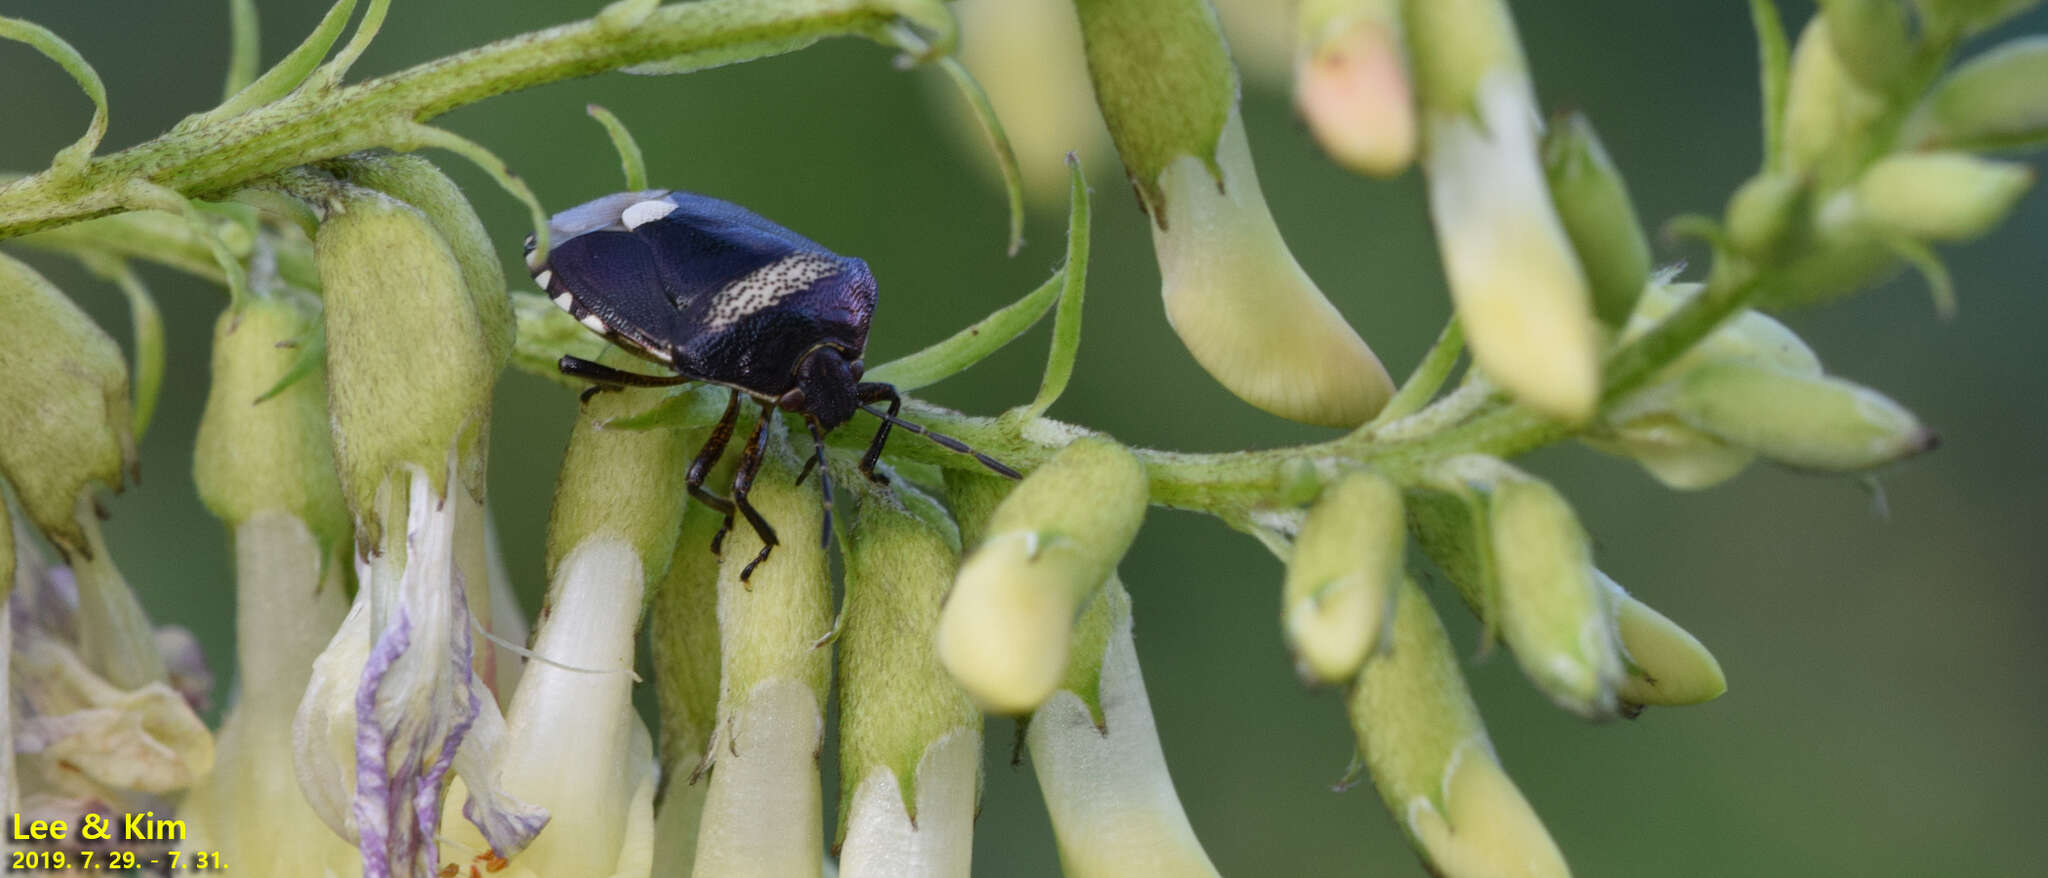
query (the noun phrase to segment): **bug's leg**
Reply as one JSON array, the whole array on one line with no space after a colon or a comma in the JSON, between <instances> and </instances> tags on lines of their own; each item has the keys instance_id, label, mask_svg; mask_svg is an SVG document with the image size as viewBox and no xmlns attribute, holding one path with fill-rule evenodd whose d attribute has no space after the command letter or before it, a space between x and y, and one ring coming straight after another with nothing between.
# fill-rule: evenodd
<instances>
[{"instance_id":1,"label":"bug's leg","mask_svg":"<svg viewBox=\"0 0 2048 878\"><path fill-rule=\"evenodd\" d=\"M725 520L711 542L712 553L719 554L724 536L731 528L736 506L729 500L712 493L703 487L703 482L721 457L730 438L738 415L738 391L733 391L726 410L687 471L686 484L689 494L707 506L723 514Z\"/></svg>"},{"instance_id":2,"label":"bug's leg","mask_svg":"<svg viewBox=\"0 0 2048 878\"><path fill-rule=\"evenodd\" d=\"M818 468L823 500L823 522L820 542L822 547L829 546L833 531L832 522L835 505L835 496L829 472L829 465L826 459L826 446L824 430L816 417L807 417L806 422L815 443L815 455L805 465L806 473L814 463ZM800 474L798 483L803 479Z\"/></svg>"},{"instance_id":3,"label":"bug's leg","mask_svg":"<svg viewBox=\"0 0 2048 878\"><path fill-rule=\"evenodd\" d=\"M875 468L893 424L890 419L884 418L859 464L859 471L870 480L878 484L888 484L887 477L876 472ZM856 385L856 398L862 403L871 403L885 400L889 402L888 413L892 419L900 413L902 405L901 396L892 385L885 383L869 382Z\"/></svg>"},{"instance_id":4,"label":"bug's leg","mask_svg":"<svg viewBox=\"0 0 2048 878\"><path fill-rule=\"evenodd\" d=\"M671 386L684 383L692 379L677 375L651 375L614 368L573 356L564 355L558 360L557 367L561 374L597 385L599 389L615 389L628 386L643 387Z\"/></svg>"},{"instance_id":5,"label":"bug's leg","mask_svg":"<svg viewBox=\"0 0 2048 878\"><path fill-rule=\"evenodd\" d=\"M941 446L953 451L972 456L985 467L1007 478L1020 480L1024 477L1012 468L955 438L929 429L913 422L898 419L894 415L863 405L863 410L890 424L926 437ZM871 447L870 454L877 454L876 448ZM878 432L878 441L883 434Z\"/></svg>"},{"instance_id":6,"label":"bug's leg","mask_svg":"<svg viewBox=\"0 0 2048 878\"><path fill-rule=\"evenodd\" d=\"M772 405L763 405L761 414L743 450L732 490L732 503L753 528L763 543L761 550L742 570L740 580L747 581L756 567L767 559L779 542L775 531L748 502L747 496L763 461L767 425L773 413Z\"/></svg>"}]
</instances>

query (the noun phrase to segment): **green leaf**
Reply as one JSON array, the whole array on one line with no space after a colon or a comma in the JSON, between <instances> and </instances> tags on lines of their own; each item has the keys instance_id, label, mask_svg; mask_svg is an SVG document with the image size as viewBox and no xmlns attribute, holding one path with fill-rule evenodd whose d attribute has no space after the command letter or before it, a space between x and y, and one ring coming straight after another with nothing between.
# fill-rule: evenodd
<instances>
[{"instance_id":1,"label":"green leaf","mask_svg":"<svg viewBox=\"0 0 2048 878\"><path fill-rule=\"evenodd\" d=\"M371 0L349 41L337 54L335 58L316 72L316 87L330 87L339 82L374 39L380 29L388 11L390 0Z\"/></svg>"},{"instance_id":2,"label":"green leaf","mask_svg":"<svg viewBox=\"0 0 2048 878\"><path fill-rule=\"evenodd\" d=\"M620 158L626 189L635 191L649 188L643 153L636 140L620 119L605 107L593 103L586 105L586 112L604 128Z\"/></svg>"},{"instance_id":3,"label":"green leaf","mask_svg":"<svg viewBox=\"0 0 2048 878\"><path fill-rule=\"evenodd\" d=\"M89 270L114 282L128 300L134 332L134 363L132 379L133 405L131 413L131 430L137 443L141 441L152 418L162 385L166 362L165 332L161 312L147 288L128 264L116 258L81 254L81 259Z\"/></svg>"},{"instance_id":4,"label":"green leaf","mask_svg":"<svg viewBox=\"0 0 2048 878\"><path fill-rule=\"evenodd\" d=\"M122 202L130 208L161 210L181 216L207 246L224 277L233 303L246 302L250 295L247 268L222 238L217 228L208 221L201 203L185 197L174 190L137 178L128 181L122 189ZM253 228L250 223L243 223L253 239Z\"/></svg>"},{"instance_id":5,"label":"green leaf","mask_svg":"<svg viewBox=\"0 0 2048 878\"><path fill-rule=\"evenodd\" d=\"M1008 254L1013 256L1022 248L1025 211L1021 168L1005 130L984 89L955 57L948 55L938 59L939 66L948 75L978 123L993 153L1004 184L1009 210L1009 233ZM889 29L890 34L900 48L915 55L930 51L926 42L907 26L899 25Z\"/></svg>"},{"instance_id":6,"label":"green leaf","mask_svg":"<svg viewBox=\"0 0 2048 878\"><path fill-rule=\"evenodd\" d=\"M355 7L356 0L338 0L302 42L270 69L233 95L217 108L196 118L195 124L235 116L284 96L303 83L329 51L346 25Z\"/></svg>"},{"instance_id":7,"label":"green leaf","mask_svg":"<svg viewBox=\"0 0 2048 878\"><path fill-rule=\"evenodd\" d=\"M892 384L901 392L908 392L931 385L964 371L1009 343L1033 326L1052 306L1062 288L1064 271L1055 273L1040 286L1017 300L948 338L919 351L873 368L864 375L866 380Z\"/></svg>"},{"instance_id":8,"label":"green leaf","mask_svg":"<svg viewBox=\"0 0 2048 878\"><path fill-rule=\"evenodd\" d=\"M1070 381L1079 345L1090 239L1090 203L1085 177L1077 158L1070 153L1068 159L1071 188L1067 262L1062 271L1063 283L1047 365L1038 395L1026 410L1025 420L1042 415L1059 397Z\"/></svg>"},{"instance_id":9,"label":"green leaf","mask_svg":"<svg viewBox=\"0 0 2048 878\"><path fill-rule=\"evenodd\" d=\"M260 62L260 30L255 0L229 0L231 45L229 65L225 77L223 100L231 98L247 87L255 79L257 66Z\"/></svg>"},{"instance_id":10,"label":"green leaf","mask_svg":"<svg viewBox=\"0 0 2048 878\"><path fill-rule=\"evenodd\" d=\"M53 169L64 175L73 175L82 172L105 133L108 122L107 100L104 84L95 70L73 46L46 28L25 20L0 16L0 38L25 43L45 55L69 73L94 104L95 110L87 131L78 140L58 152L52 162Z\"/></svg>"},{"instance_id":11,"label":"green leaf","mask_svg":"<svg viewBox=\"0 0 2048 878\"><path fill-rule=\"evenodd\" d=\"M1375 418L1359 428L1357 433L1363 433L1418 411L1434 398L1457 363L1464 348L1463 332L1454 315L1446 324L1439 336L1395 395Z\"/></svg>"},{"instance_id":12,"label":"green leaf","mask_svg":"<svg viewBox=\"0 0 2048 878\"><path fill-rule=\"evenodd\" d=\"M1758 43L1762 94L1765 168L1779 168L1783 164L1782 131L1789 77L1789 45L1775 0L1751 0L1751 10Z\"/></svg>"}]
</instances>

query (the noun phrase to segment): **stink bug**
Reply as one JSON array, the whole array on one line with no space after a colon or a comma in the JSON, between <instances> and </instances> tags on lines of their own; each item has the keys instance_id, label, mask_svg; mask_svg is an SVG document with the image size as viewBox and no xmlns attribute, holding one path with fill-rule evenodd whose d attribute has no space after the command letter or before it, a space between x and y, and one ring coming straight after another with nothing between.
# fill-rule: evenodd
<instances>
[{"instance_id":1,"label":"stink bug","mask_svg":"<svg viewBox=\"0 0 2048 878\"><path fill-rule=\"evenodd\" d=\"M660 376L621 370L567 355L558 360L561 373L593 383L590 393L627 386L665 386L700 380L731 389L727 408L687 472L689 494L726 517L711 546L717 553L737 514L745 517L764 545L740 575L744 581L778 543L774 529L748 502L748 493L761 464L767 422L776 408L802 416L816 445L797 481L817 466L824 498L826 540L831 534L832 489L825 461L825 435L863 410L882 421L859 463L859 471L874 482L887 483L874 469L893 425L918 433L1009 478L1022 478L1014 470L955 439L898 418L902 399L888 383L862 382L864 348L878 290L865 261L835 253L740 206L709 197L668 189L609 194L558 214L549 221L553 247L544 260L533 259L534 239L526 240L527 263L535 281L557 305L615 345L674 373ZM730 441L743 394L760 407L761 415L744 446L729 499L706 490L702 484Z\"/></svg>"}]
</instances>

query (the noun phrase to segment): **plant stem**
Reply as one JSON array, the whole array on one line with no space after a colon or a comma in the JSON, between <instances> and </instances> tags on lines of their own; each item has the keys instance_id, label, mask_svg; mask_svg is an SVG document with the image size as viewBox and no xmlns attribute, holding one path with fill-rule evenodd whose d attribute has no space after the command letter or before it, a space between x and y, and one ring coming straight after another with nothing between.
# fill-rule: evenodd
<instances>
[{"instance_id":1,"label":"plant stem","mask_svg":"<svg viewBox=\"0 0 2048 878\"><path fill-rule=\"evenodd\" d=\"M378 146L415 147L404 134L409 127L466 104L529 87L645 63L684 58L708 64L727 63L789 51L830 36L863 35L877 38L898 16L887 3L858 0L706 0L660 7L632 28L614 29L594 18L517 36L347 87L306 87L283 99L230 118L188 120L162 136L123 151L92 159L79 174L45 171L0 187L0 239L125 209L125 182L139 178L190 197L221 196L248 180L295 166Z\"/></svg>"},{"instance_id":2,"label":"plant stem","mask_svg":"<svg viewBox=\"0 0 2048 878\"><path fill-rule=\"evenodd\" d=\"M1322 443L1252 451L1196 454L1149 449L1133 449L1147 469L1154 504L1212 514L1232 523L1245 522L1257 510L1277 508L1295 461L1306 462L1325 480L1348 467L1370 466L1401 485L1413 483L1429 463L1454 455L1472 453L1512 457L1575 434L1577 427L1548 419L1520 406L1495 400L1468 417L1449 418L1451 427L1392 440L1365 431ZM1724 258L1702 292L1647 334L1614 352L1608 361L1605 398L1611 401L1631 393L1746 304L1758 286L1755 273ZM999 419L970 416L912 401L906 414L913 420L960 439L1023 472L1032 470L1074 439L1093 431L1040 417L1013 431ZM905 439L890 445L892 454L933 464L974 468L974 461L936 445ZM865 447L864 431L842 429L831 436L832 443L851 450ZM1470 402L1452 394L1411 417L1426 417L1440 407L1464 408Z\"/></svg>"}]
</instances>

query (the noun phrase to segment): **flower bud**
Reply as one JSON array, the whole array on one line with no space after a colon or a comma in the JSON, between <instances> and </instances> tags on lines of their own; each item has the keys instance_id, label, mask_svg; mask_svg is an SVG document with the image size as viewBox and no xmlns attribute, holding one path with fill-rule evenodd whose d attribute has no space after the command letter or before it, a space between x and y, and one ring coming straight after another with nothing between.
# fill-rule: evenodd
<instances>
[{"instance_id":1,"label":"flower bud","mask_svg":"<svg viewBox=\"0 0 2048 878\"><path fill-rule=\"evenodd\" d=\"M1821 0L1821 13L1827 22L1833 51L1840 64L1864 88L1880 92L1894 84L1913 62L1914 47L1904 3L1899 0Z\"/></svg>"},{"instance_id":2,"label":"flower bud","mask_svg":"<svg viewBox=\"0 0 2048 878\"><path fill-rule=\"evenodd\" d=\"M1533 479L1505 481L1492 494L1489 506L1491 548L1500 584L1501 634L1514 650L1525 672L1559 705L1589 718L1605 717L1615 712L1615 691L1624 676L1619 647L1607 625L1609 611L1606 595L1595 585L1587 540L1568 502L1549 484Z\"/></svg>"},{"instance_id":3,"label":"flower bud","mask_svg":"<svg viewBox=\"0 0 2048 878\"><path fill-rule=\"evenodd\" d=\"M1790 60L1781 142L1790 172L1797 174L1821 173L1825 182L1837 181L1845 170L1861 162L1863 146L1873 124L1885 113L1886 101L1860 84L1842 64L1832 41L1828 16L1815 16L1799 37Z\"/></svg>"},{"instance_id":4,"label":"flower bud","mask_svg":"<svg viewBox=\"0 0 2048 878\"><path fill-rule=\"evenodd\" d=\"M1357 426L1376 414L1392 395L1393 383L1381 362L1302 270L1281 238L1260 192L1241 121L1233 109L1215 155L1222 170L1222 188L1197 156L1182 156L1158 178L1166 199L1153 230L1168 321L1202 367L1239 398L1271 413L1304 423L1342 427Z\"/></svg>"},{"instance_id":5,"label":"flower bud","mask_svg":"<svg viewBox=\"0 0 2048 878\"><path fill-rule=\"evenodd\" d=\"M1447 0L1410 6L1410 30L1424 114L1430 205L1455 309L1480 371L1523 403L1549 417L1576 422L1593 414L1600 393L1599 339L1587 280L1557 215L1537 155L1538 120L1534 97L1508 11L1500 0Z\"/></svg>"},{"instance_id":6,"label":"flower bud","mask_svg":"<svg viewBox=\"0 0 2048 878\"><path fill-rule=\"evenodd\" d=\"M1024 737L1056 836L1063 873L1070 878L1215 878L1218 873L1195 835L1174 788L1149 705L1134 643L1129 596L1114 572L1078 619L1066 681L1031 715Z\"/></svg>"},{"instance_id":7,"label":"flower bud","mask_svg":"<svg viewBox=\"0 0 2048 878\"><path fill-rule=\"evenodd\" d=\"M1312 0L1301 5L1295 67L1295 104L1324 151L1340 164L1357 172L1380 177L1400 175L1414 159L1417 135L1413 91L1407 70L1399 4L1393 0Z\"/></svg>"},{"instance_id":8,"label":"flower bud","mask_svg":"<svg viewBox=\"0 0 2048 878\"><path fill-rule=\"evenodd\" d=\"M1590 284L1596 316L1612 327L1624 324L1650 277L1651 260L1649 245L1622 178L1584 115L1575 112L1551 129L1543 145L1544 166L1553 201Z\"/></svg>"},{"instance_id":9,"label":"flower bud","mask_svg":"<svg viewBox=\"0 0 2048 878\"><path fill-rule=\"evenodd\" d=\"M1097 103L1127 172L1155 226L1162 221L1170 198L1163 176L1182 157L1192 158L1208 174L1210 188L1229 183L1221 164L1221 142L1237 99L1238 79L1225 47L1214 10L1204 0L1076 0L1075 5Z\"/></svg>"},{"instance_id":10,"label":"flower bud","mask_svg":"<svg viewBox=\"0 0 2048 878\"><path fill-rule=\"evenodd\" d=\"M1867 169L1855 187L1862 218L1881 231L1924 240L1961 241L1981 236L2002 221L2035 179L2034 171L2025 164L1993 161L1953 152L1894 155L1878 161Z\"/></svg>"},{"instance_id":11,"label":"flower bud","mask_svg":"<svg viewBox=\"0 0 2048 878\"><path fill-rule=\"evenodd\" d=\"M1759 363L1796 374L1818 376L1823 370L1817 355L1798 335L1776 319L1752 309L1742 309L1659 372L1651 387L1674 381L1701 364L1733 360ZM1621 336L1623 344L1642 337L1704 290L1697 283L1653 284L1643 298ZM1628 400L1614 408L1623 413L1634 407Z\"/></svg>"},{"instance_id":12,"label":"flower bud","mask_svg":"<svg viewBox=\"0 0 2048 878\"><path fill-rule=\"evenodd\" d=\"M1618 691L1623 702L1630 705L1683 706L1714 700L1726 691L1726 679L1716 659L1698 640L1663 615L1634 598L1606 574L1595 569L1594 574L1607 593L1614 610L1616 632L1626 652L1629 668L1627 679L1622 682Z\"/></svg>"},{"instance_id":13,"label":"flower bud","mask_svg":"<svg viewBox=\"0 0 2048 878\"><path fill-rule=\"evenodd\" d=\"M1755 256L1770 256L1802 224L1805 190L1800 180L1789 174L1765 171L1740 185L1730 198L1726 211L1725 226L1729 243L1740 253Z\"/></svg>"},{"instance_id":14,"label":"flower bud","mask_svg":"<svg viewBox=\"0 0 2048 878\"><path fill-rule=\"evenodd\" d=\"M938 655L946 668L975 699L991 711L1014 714L1032 710L1054 691L1063 676L1076 613L1102 585L1132 543L1144 515L1148 492L1143 465L1127 450L1105 439L1085 438L1075 441L1018 485L993 513L981 544L966 558L940 615L937 630Z\"/></svg>"},{"instance_id":15,"label":"flower bud","mask_svg":"<svg viewBox=\"0 0 2048 878\"><path fill-rule=\"evenodd\" d=\"M1585 436L1581 441L1596 450L1633 460L1660 483L1674 490L1686 491L1699 490L1723 483L1746 469L1756 456L1752 450L1730 445L1674 419L1665 412L1635 418L1616 427L1613 435L1601 437Z\"/></svg>"},{"instance_id":16,"label":"flower bud","mask_svg":"<svg viewBox=\"0 0 2048 878\"><path fill-rule=\"evenodd\" d=\"M1327 683L1346 683L1374 650L1388 621L1388 612L1403 576L1406 536L1400 492L1391 482L1372 472L1359 469L1330 485L1310 510L1295 541L1294 555L1286 570L1282 618L1288 641L1304 678Z\"/></svg>"},{"instance_id":17,"label":"flower bud","mask_svg":"<svg viewBox=\"0 0 2048 878\"><path fill-rule=\"evenodd\" d=\"M1668 398L1687 372L1709 362L1734 361L1758 363L1799 375L1820 376L1820 360L1796 334L1769 316L1745 308L1657 374L1646 387L1612 404L1604 415L1609 430L1588 433L1582 441L1598 450L1631 458L1667 486L1677 490L1695 490L1713 486L1735 476L1755 459L1755 451L1731 444L1685 423L1672 413ZM1620 338L1625 343L1650 331L1701 290L1700 284L1651 284Z\"/></svg>"},{"instance_id":18,"label":"flower bud","mask_svg":"<svg viewBox=\"0 0 2048 878\"><path fill-rule=\"evenodd\" d=\"M458 261L493 362L503 365L509 356L516 329L511 303L497 253L478 215L453 181L427 159L411 154L363 153L337 160L331 165L342 179L387 194L422 211Z\"/></svg>"},{"instance_id":19,"label":"flower bud","mask_svg":"<svg viewBox=\"0 0 2048 878\"><path fill-rule=\"evenodd\" d=\"M1285 418L1326 426L1354 426L1370 419L1393 393L1392 382L1375 356L1300 268L1282 240L1261 194L1237 107L1236 80L1211 8L1201 0L1082 0L1077 4L1098 104L1152 225L1168 321L1202 367L1240 399Z\"/></svg>"},{"instance_id":20,"label":"flower bud","mask_svg":"<svg viewBox=\"0 0 2048 878\"><path fill-rule=\"evenodd\" d=\"M371 190L353 189L331 207L316 236L316 254L324 290L329 394L336 456L344 492L360 530L359 545L377 545L383 528L377 501L379 488L402 467L413 466L426 473L437 497L446 494L443 478L451 447L458 453L458 475L473 496L482 496L482 440L498 366L458 258L421 210Z\"/></svg>"},{"instance_id":21,"label":"flower bud","mask_svg":"<svg viewBox=\"0 0 2048 878\"><path fill-rule=\"evenodd\" d=\"M1435 874L1453 878L1491 878L1495 876L1568 876L1568 866L1534 812L1502 770L1458 666L1458 661L1440 621L1421 589L1406 581L1397 597L1388 652L1367 662L1351 692L1348 705L1361 759L1387 806Z\"/></svg>"},{"instance_id":22,"label":"flower bud","mask_svg":"<svg viewBox=\"0 0 2048 878\"><path fill-rule=\"evenodd\" d=\"M1671 395L1672 411L1687 424L1789 466L1828 471L1860 471L1896 461L1933 448L1938 439L1911 413L1877 392L1837 378L1794 374L1763 365L1734 361L1709 363L1690 372Z\"/></svg>"},{"instance_id":23,"label":"flower bud","mask_svg":"<svg viewBox=\"0 0 2048 878\"><path fill-rule=\"evenodd\" d=\"M57 288L27 264L0 253L0 436L0 473L13 486L26 518L70 555L86 550L87 537L76 517L81 499L92 483L119 491L125 473L135 465L126 364L115 342Z\"/></svg>"},{"instance_id":24,"label":"flower bud","mask_svg":"<svg viewBox=\"0 0 2048 878\"><path fill-rule=\"evenodd\" d=\"M299 355L295 344L307 343L318 306L295 293L250 298L242 307L227 310L216 320L209 394L194 448L194 480L207 509L233 529L266 512L283 512L306 526L329 558L350 539L349 524L334 466L324 376L317 372L294 381L271 398L260 399L286 376Z\"/></svg>"},{"instance_id":25,"label":"flower bud","mask_svg":"<svg viewBox=\"0 0 2048 878\"><path fill-rule=\"evenodd\" d=\"M940 664L932 641L943 598L953 578L958 556L941 529L909 510L887 489L862 492L846 550L846 594L839 648L840 666L840 870L847 878L967 875L972 851L972 822L978 807L982 720L980 712Z\"/></svg>"},{"instance_id":26,"label":"flower bud","mask_svg":"<svg viewBox=\"0 0 2048 878\"><path fill-rule=\"evenodd\" d=\"M1492 632L1496 630L1514 653L1526 676L1560 706L1589 718L1609 717L1618 709L1614 691L1624 673L1619 647L1611 633L1606 595L1594 583L1586 538L1566 500L1553 487L1494 458L1466 454L1435 465L1414 498L1416 531L1424 548L1447 573Z\"/></svg>"},{"instance_id":27,"label":"flower bud","mask_svg":"<svg viewBox=\"0 0 2048 878\"><path fill-rule=\"evenodd\" d=\"M646 580L636 588L649 589L665 574L682 525L687 471L699 443L689 431L666 425L637 430L606 428L606 422L642 411L663 400L662 390L649 388L598 394L583 405L571 434L557 479L548 532L546 568L552 581L560 561L588 541L603 539L621 540L633 549ZM609 349L599 361L622 367L631 355Z\"/></svg>"},{"instance_id":28,"label":"flower bud","mask_svg":"<svg viewBox=\"0 0 2048 878\"><path fill-rule=\"evenodd\" d=\"M649 643L660 716L658 756L663 784L656 814L654 863L693 863L707 785L699 777L716 722L720 666L717 596L719 557L706 550L723 520L721 515L700 504L692 504L684 514L684 523L664 579L657 585L649 610ZM714 469L713 482L730 483L729 467L722 479Z\"/></svg>"},{"instance_id":29,"label":"flower bud","mask_svg":"<svg viewBox=\"0 0 2048 878\"><path fill-rule=\"evenodd\" d=\"M764 464L750 495L751 504L776 528L781 544L745 581L739 575L763 545L752 529L743 525L726 534L718 580L721 671L718 719L705 770L708 783L692 875L809 875L819 872L825 845L817 754L822 744L825 699L830 681L830 653L814 646L832 628L831 579L821 540L822 512L815 492L794 484L793 454L779 436L766 451Z\"/></svg>"},{"instance_id":30,"label":"flower bud","mask_svg":"<svg viewBox=\"0 0 2048 878\"><path fill-rule=\"evenodd\" d=\"M2037 35L2016 39L1970 59L1939 82L1907 123L1902 141L1923 148L1982 150L2035 146L2048 139L2048 36Z\"/></svg>"}]
</instances>

